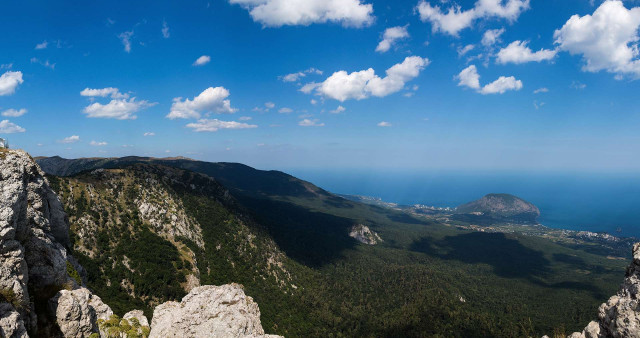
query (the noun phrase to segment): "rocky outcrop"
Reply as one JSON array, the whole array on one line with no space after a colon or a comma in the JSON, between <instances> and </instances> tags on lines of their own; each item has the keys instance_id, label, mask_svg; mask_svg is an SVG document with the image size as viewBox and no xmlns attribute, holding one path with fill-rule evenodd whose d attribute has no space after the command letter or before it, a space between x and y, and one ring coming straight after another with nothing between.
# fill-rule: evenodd
<instances>
[{"instance_id":1,"label":"rocky outcrop","mask_svg":"<svg viewBox=\"0 0 640 338\"><path fill-rule=\"evenodd\" d=\"M64 285L67 281L67 253L65 247L69 243L67 217L56 195L50 188L42 172L30 156L22 151L14 150L3 150L0 157L0 288L3 296L0 302L11 306L3 305L0 318L12 317L14 312L18 314L15 324L34 332L37 328L34 304L29 300L40 295L29 295L29 287L37 293L43 290ZM0 330L8 330L3 326Z\"/></svg>"},{"instance_id":2,"label":"rocky outcrop","mask_svg":"<svg viewBox=\"0 0 640 338\"><path fill-rule=\"evenodd\" d=\"M97 319L108 317L112 312L110 308L88 290L79 286L77 282L68 275L68 269L75 269L81 277L85 272L67 251L69 245L67 217L57 196L51 189L43 173L32 158L25 152L17 150L3 150L0 156L0 337L28 337L28 332L41 336L88 337L92 333L98 332Z\"/></svg>"},{"instance_id":3,"label":"rocky outcrop","mask_svg":"<svg viewBox=\"0 0 640 338\"><path fill-rule=\"evenodd\" d=\"M349 236L364 244L373 245L383 241L381 237L377 233L373 231L368 227L361 224L352 226Z\"/></svg>"},{"instance_id":4,"label":"rocky outcrop","mask_svg":"<svg viewBox=\"0 0 640 338\"><path fill-rule=\"evenodd\" d=\"M599 307L598 319L589 323L582 332L576 332L569 336L571 338L602 338L609 337L620 338L625 337L636 338L640 338L640 248L640 243L636 243L633 247L633 260L631 264L627 269L625 279L617 294L613 296Z\"/></svg>"},{"instance_id":5,"label":"rocky outcrop","mask_svg":"<svg viewBox=\"0 0 640 338\"><path fill-rule=\"evenodd\" d=\"M94 333L99 333L98 320L105 320L109 319L113 312L98 296L94 295L86 288L80 288L71 291L67 290L62 290L49 300L50 314L55 318L59 328L64 337L87 337Z\"/></svg>"},{"instance_id":6,"label":"rocky outcrop","mask_svg":"<svg viewBox=\"0 0 640 338\"><path fill-rule=\"evenodd\" d=\"M194 289L179 302L167 302L160 305L155 308L152 321L150 337L174 337L178 336L191 337L279 337L277 336L265 335L260 320L260 312L258 306L251 297L246 296L241 286L237 284L229 284L220 286L203 286Z\"/></svg>"},{"instance_id":7,"label":"rocky outcrop","mask_svg":"<svg viewBox=\"0 0 640 338\"><path fill-rule=\"evenodd\" d=\"M144 314L143 311L139 310L133 310L126 313L123 317L123 319L127 320L130 322L134 319L142 326L149 326L149 324L148 320Z\"/></svg>"},{"instance_id":8,"label":"rocky outcrop","mask_svg":"<svg viewBox=\"0 0 640 338\"><path fill-rule=\"evenodd\" d=\"M23 338L28 337L26 329L24 326L24 322L22 318L20 313L11 305L7 303L0 303L0 337L8 337Z\"/></svg>"}]
</instances>

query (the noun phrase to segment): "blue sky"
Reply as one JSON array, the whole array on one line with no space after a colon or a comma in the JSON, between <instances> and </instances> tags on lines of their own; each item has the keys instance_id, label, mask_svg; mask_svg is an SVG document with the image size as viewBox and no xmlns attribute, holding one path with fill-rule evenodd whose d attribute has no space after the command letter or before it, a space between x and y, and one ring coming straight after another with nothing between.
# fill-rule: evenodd
<instances>
[{"instance_id":1,"label":"blue sky","mask_svg":"<svg viewBox=\"0 0 640 338\"><path fill-rule=\"evenodd\" d=\"M184 156L211 161L233 161L270 169L305 168L391 168L481 170L634 171L640 169L640 134L638 32L640 24L640 1L536 0L425 1L323 0L221 0L213 1L137 1L115 5L110 1L5 1L0 18L0 112L0 136L35 155L58 155L69 158L103 156Z\"/></svg>"}]
</instances>

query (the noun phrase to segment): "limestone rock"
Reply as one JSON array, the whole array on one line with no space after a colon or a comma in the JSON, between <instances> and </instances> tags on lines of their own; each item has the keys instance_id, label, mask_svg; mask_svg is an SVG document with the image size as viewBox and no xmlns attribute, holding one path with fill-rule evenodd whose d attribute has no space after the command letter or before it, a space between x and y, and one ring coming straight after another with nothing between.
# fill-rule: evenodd
<instances>
[{"instance_id":1,"label":"limestone rock","mask_svg":"<svg viewBox=\"0 0 640 338\"><path fill-rule=\"evenodd\" d=\"M130 322L132 318L135 318L141 326L149 326L149 323L146 317L143 312L144 311L138 310L132 310L127 313L123 316L123 320L124 318Z\"/></svg>"},{"instance_id":2,"label":"limestone rock","mask_svg":"<svg viewBox=\"0 0 640 338\"><path fill-rule=\"evenodd\" d=\"M16 318L16 323L28 329L35 329L36 323L33 317L34 310L29 301L28 285L36 291L54 285L63 285L67 280L66 267L67 255L65 247L69 243L66 216L56 195L49 186L43 173L32 158L21 150L4 150L0 155L0 258L0 287L4 293L11 294L13 299L10 306L19 314Z\"/></svg>"},{"instance_id":3,"label":"limestone rock","mask_svg":"<svg viewBox=\"0 0 640 338\"><path fill-rule=\"evenodd\" d=\"M92 333L99 333L98 319L107 320L113 313L111 310L99 297L94 295L87 288L80 288L72 291L62 290L55 295L49 302L50 310L55 317L58 325L64 337L87 337Z\"/></svg>"},{"instance_id":4,"label":"limestone rock","mask_svg":"<svg viewBox=\"0 0 640 338\"><path fill-rule=\"evenodd\" d=\"M627 269L625 279L617 294L613 296L599 307L598 320L590 322L582 333L574 333L569 337L576 338L600 338L609 337L620 338L624 337L633 338L640 338L640 300L637 298L640 297L640 243L636 243L633 247L633 260L631 264Z\"/></svg>"},{"instance_id":5,"label":"limestone rock","mask_svg":"<svg viewBox=\"0 0 640 338\"><path fill-rule=\"evenodd\" d=\"M7 303L0 303L0 337L23 338L28 337L27 332L21 319L21 315L15 310L13 306Z\"/></svg>"},{"instance_id":6,"label":"limestone rock","mask_svg":"<svg viewBox=\"0 0 640 338\"><path fill-rule=\"evenodd\" d=\"M258 306L251 297L247 296L239 284L228 284L220 286L204 286L195 288L179 302L167 302L160 305L155 308L152 321L150 337L265 337L264 331L260 322L260 312Z\"/></svg>"},{"instance_id":7,"label":"limestone rock","mask_svg":"<svg viewBox=\"0 0 640 338\"><path fill-rule=\"evenodd\" d=\"M383 241L381 237L377 233L373 231L368 227L359 223L358 225L354 225L351 229L349 236L364 244L373 245Z\"/></svg>"},{"instance_id":8,"label":"limestone rock","mask_svg":"<svg viewBox=\"0 0 640 338\"><path fill-rule=\"evenodd\" d=\"M77 285L67 274L67 264L73 266L81 275L86 274L76 260L67 253L67 248L70 244L68 234L68 219L58 197L50 187L43 173L34 160L25 152L18 150L3 150L0 154L0 295L0 337L28 337L27 330L41 336L85 337L93 332L97 332L97 318L107 318L113 313L110 308L88 290ZM76 288L72 291L63 289L50 299L52 293L61 288ZM37 317L36 313L48 312L49 316ZM44 309L36 309L37 304L46 304Z\"/></svg>"}]
</instances>

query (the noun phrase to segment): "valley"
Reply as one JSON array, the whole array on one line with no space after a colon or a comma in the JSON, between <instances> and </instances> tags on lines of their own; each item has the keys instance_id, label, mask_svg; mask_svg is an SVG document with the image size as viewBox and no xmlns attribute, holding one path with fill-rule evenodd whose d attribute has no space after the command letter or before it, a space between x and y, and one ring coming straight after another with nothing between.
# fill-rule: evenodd
<instances>
[{"instance_id":1,"label":"valley","mask_svg":"<svg viewBox=\"0 0 640 338\"><path fill-rule=\"evenodd\" d=\"M365 203L349 200L278 171L259 171L241 164L200 162L186 159L128 158L65 160L58 158L38 158L38 163L46 172L69 214L74 252L87 269L88 283L119 315L134 308L149 308L165 300L179 299L197 284L241 283L260 306L265 331L290 337L302 336L509 336L538 335L581 330L596 314L597 306L616 290L627 260L613 258L629 256L628 242L612 242L536 225L508 224L479 225L455 219L450 210L423 211L419 208ZM374 245L363 244L348 236L354 225L364 225L383 239Z\"/></svg>"}]
</instances>

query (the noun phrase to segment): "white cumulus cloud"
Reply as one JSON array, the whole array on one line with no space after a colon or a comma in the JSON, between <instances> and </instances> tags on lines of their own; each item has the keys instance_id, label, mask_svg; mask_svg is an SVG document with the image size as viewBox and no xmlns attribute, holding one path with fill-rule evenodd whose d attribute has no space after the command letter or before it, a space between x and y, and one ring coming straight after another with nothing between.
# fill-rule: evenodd
<instances>
[{"instance_id":1,"label":"white cumulus cloud","mask_svg":"<svg viewBox=\"0 0 640 338\"><path fill-rule=\"evenodd\" d=\"M283 107L278 110L279 113L288 114L293 112L293 109L287 107Z\"/></svg>"},{"instance_id":2,"label":"white cumulus cloud","mask_svg":"<svg viewBox=\"0 0 640 338\"><path fill-rule=\"evenodd\" d=\"M80 137L77 135L72 135L74 136L70 136L58 141L60 143L66 144L75 143L79 141L80 141Z\"/></svg>"},{"instance_id":3,"label":"white cumulus cloud","mask_svg":"<svg viewBox=\"0 0 640 338\"><path fill-rule=\"evenodd\" d=\"M151 103L145 100L137 101L135 97L128 99L112 99L108 104L103 104L96 102L84 108L83 112L90 118L109 118L121 120L136 119L137 117L135 113L145 108L155 105L155 103Z\"/></svg>"},{"instance_id":4,"label":"white cumulus cloud","mask_svg":"<svg viewBox=\"0 0 640 338\"><path fill-rule=\"evenodd\" d=\"M482 94L502 94L507 91L516 90L514 91L520 90L523 86L522 82L516 79L512 76L506 77L501 75L498 79L484 86L480 92Z\"/></svg>"},{"instance_id":5,"label":"white cumulus cloud","mask_svg":"<svg viewBox=\"0 0 640 338\"><path fill-rule=\"evenodd\" d=\"M102 141L100 142L92 140L90 143L91 146L105 146L109 143Z\"/></svg>"},{"instance_id":6,"label":"white cumulus cloud","mask_svg":"<svg viewBox=\"0 0 640 338\"><path fill-rule=\"evenodd\" d=\"M382 127L390 127L393 125L390 122L382 121L378 123L377 126Z\"/></svg>"},{"instance_id":7,"label":"white cumulus cloud","mask_svg":"<svg viewBox=\"0 0 640 338\"><path fill-rule=\"evenodd\" d=\"M584 61L583 70L589 72L597 72L603 70L621 76L629 76L635 79L640 78L639 40L640 16L640 7L626 9L622 1L613 0L604 1L592 14L583 16L574 15L559 29L554 32L555 42L560 50L569 52L573 55L581 55Z\"/></svg>"},{"instance_id":8,"label":"white cumulus cloud","mask_svg":"<svg viewBox=\"0 0 640 338\"><path fill-rule=\"evenodd\" d=\"M16 90L19 85L23 83L23 76L22 72L18 71L8 71L0 76L0 96L12 95Z\"/></svg>"},{"instance_id":9,"label":"white cumulus cloud","mask_svg":"<svg viewBox=\"0 0 640 338\"><path fill-rule=\"evenodd\" d=\"M152 136L155 136L155 133L153 132L146 132L142 135L146 137Z\"/></svg>"},{"instance_id":10,"label":"white cumulus cloud","mask_svg":"<svg viewBox=\"0 0 640 338\"><path fill-rule=\"evenodd\" d=\"M138 101L135 97L129 98L129 93L122 93L116 88L108 87L106 88L96 89L86 88L80 92L80 96L90 97L92 101L96 98L103 98L110 97L112 100L105 104L98 102L94 102L83 109L83 112L90 118L109 118L121 120L136 119L135 113L141 110L152 106L156 104L145 100Z\"/></svg>"},{"instance_id":11,"label":"white cumulus cloud","mask_svg":"<svg viewBox=\"0 0 640 338\"><path fill-rule=\"evenodd\" d=\"M26 131L27 130L13 123L8 120L3 120L1 121L0 122L0 133L10 134L11 133L21 133Z\"/></svg>"},{"instance_id":12,"label":"white cumulus cloud","mask_svg":"<svg viewBox=\"0 0 640 338\"><path fill-rule=\"evenodd\" d=\"M124 93L120 93L118 88L110 87L106 87L108 88L94 89L90 88L86 88L80 92L80 96L91 97L106 97L110 96L110 97L115 99L128 98L130 94Z\"/></svg>"},{"instance_id":13,"label":"white cumulus cloud","mask_svg":"<svg viewBox=\"0 0 640 338\"><path fill-rule=\"evenodd\" d=\"M233 113L238 110L231 107L230 99L227 99L231 93L224 87L209 87L191 100L187 98L183 100L181 97L174 98L173 101L170 112L166 117L170 119L183 118L192 118L199 119L203 113L207 113L211 112L218 113Z\"/></svg>"},{"instance_id":14,"label":"white cumulus cloud","mask_svg":"<svg viewBox=\"0 0 640 338\"><path fill-rule=\"evenodd\" d=\"M460 31L471 26L475 20L486 18L502 18L512 22L516 20L523 11L529 9L529 0L478 0L472 9L464 10L459 6L454 4L444 12L438 5L433 6L428 2L423 0L417 5L417 10L422 21L431 23L433 32L441 31L453 36L457 36Z\"/></svg>"},{"instance_id":15,"label":"white cumulus cloud","mask_svg":"<svg viewBox=\"0 0 640 338\"><path fill-rule=\"evenodd\" d=\"M530 62L539 62L547 60L552 60L556 55L556 50L541 49L538 51L534 52L527 46L529 42L516 40L498 52L497 57L497 62L501 64L513 63L520 64Z\"/></svg>"},{"instance_id":16,"label":"white cumulus cloud","mask_svg":"<svg viewBox=\"0 0 640 338\"><path fill-rule=\"evenodd\" d=\"M474 89L480 89L480 84L479 79L480 77L478 73L475 65L471 65L460 72L456 77L459 81L458 86L465 86Z\"/></svg>"},{"instance_id":17,"label":"white cumulus cloud","mask_svg":"<svg viewBox=\"0 0 640 338\"><path fill-rule=\"evenodd\" d=\"M377 76L372 68L356 72L348 73L345 71L339 71L334 73L322 83L307 84L300 90L306 93L309 93L314 90L320 95L343 102L349 99L361 100L372 96L383 97L402 90L407 82L417 77L422 70L431 62L427 58L423 58L416 56L406 57L403 62L395 65L386 70L386 76L383 78Z\"/></svg>"},{"instance_id":18,"label":"white cumulus cloud","mask_svg":"<svg viewBox=\"0 0 640 338\"><path fill-rule=\"evenodd\" d=\"M532 93L536 94L541 93L545 93L549 92L549 89L545 87L541 87L543 88L539 88L533 91L535 92Z\"/></svg>"},{"instance_id":19,"label":"white cumulus cloud","mask_svg":"<svg viewBox=\"0 0 640 338\"><path fill-rule=\"evenodd\" d=\"M233 121L223 121L216 119L201 119L196 122L187 124L187 128L190 128L197 132L215 132L221 129L242 129L257 128L257 125L250 125L250 124Z\"/></svg>"},{"instance_id":20,"label":"white cumulus cloud","mask_svg":"<svg viewBox=\"0 0 640 338\"><path fill-rule=\"evenodd\" d=\"M501 76L496 80L482 87L481 87L479 79L480 78L475 65L470 65L470 66L461 71L456 77L458 80L458 86L463 86L471 88L484 95L489 94L501 94L511 90L520 90L523 86L521 81L512 76L507 77Z\"/></svg>"},{"instance_id":21,"label":"white cumulus cloud","mask_svg":"<svg viewBox=\"0 0 640 338\"><path fill-rule=\"evenodd\" d=\"M397 40L408 38L409 34L407 30L407 26L397 26L388 28L384 31L382 39L377 46L375 51L382 53L386 52L394 45Z\"/></svg>"},{"instance_id":22,"label":"white cumulus cloud","mask_svg":"<svg viewBox=\"0 0 640 338\"><path fill-rule=\"evenodd\" d=\"M346 27L358 27L367 26L374 22L373 7L371 4L365 4L358 0L228 0L232 4L238 4L248 10L254 21L258 22L267 27L279 27L285 25L309 25L315 23L322 23L331 22L340 23Z\"/></svg>"},{"instance_id":23,"label":"white cumulus cloud","mask_svg":"<svg viewBox=\"0 0 640 338\"><path fill-rule=\"evenodd\" d=\"M206 64L210 62L211 61L211 57L207 55L203 55L194 61L193 66L201 66Z\"/></svg>"},{"instance_id":24,"label":"white cumulus cloud","mask_svg":"<svg viewBox=\"0 0 640 338\"><path fill-rule=\"evenodd\" d=\"M2 112L1 115L7 117L19 117L27 113L27 109L21 108L23 109L8 109Z\"/></svg>"}]
</instances>

